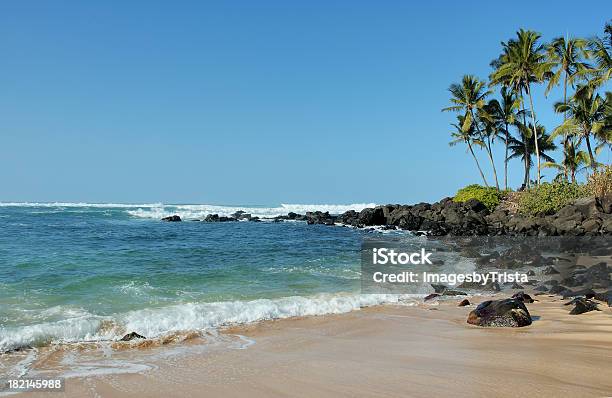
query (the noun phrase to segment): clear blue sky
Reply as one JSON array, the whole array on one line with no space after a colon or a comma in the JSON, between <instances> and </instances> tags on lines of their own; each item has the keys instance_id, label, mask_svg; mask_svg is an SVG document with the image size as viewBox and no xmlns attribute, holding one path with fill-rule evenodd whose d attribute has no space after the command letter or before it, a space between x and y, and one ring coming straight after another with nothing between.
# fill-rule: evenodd
<instances>
[{"instance_id":1,"label":"clear blue sky","mask_svg":"<svg viewBox=\"0 0 612 398\"><path fill-rule=\"evenodd\" d=\"M500 52L500 44L521 27L539 30L546 40L565 33L582 36L601 34L611 10L609 0L568 7L562 2L514 2L505 9L495 2L321 1L150 2L16 1L0 2L0 137L0 201L157 202L239 204L394 202L409 203L452 195L459 186L479 181L473 162L460 147L449 148L449 124L455 117L439 111L448 104L447 86L468 72L484 78L490 73L489 62ZM551 111L558 92L546 101L540 93L534 98L539 119L551 130L561 119ZM521 184L521 164L511 164L513 186Z\"/></svg>"}]
</instances>

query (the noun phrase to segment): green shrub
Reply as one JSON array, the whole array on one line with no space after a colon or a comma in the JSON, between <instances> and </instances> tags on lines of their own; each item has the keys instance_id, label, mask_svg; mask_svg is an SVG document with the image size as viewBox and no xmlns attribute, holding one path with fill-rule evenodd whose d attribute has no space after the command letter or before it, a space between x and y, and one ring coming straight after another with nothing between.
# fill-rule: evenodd
<instances>
[{"instance_id":1,"label":"green shrub","mask_svg":"<svg viewBox=\"0 0 612 398\"><path fill-rule=\"evenodd\" d=\"M519 200L519 212L526 215L544 215L554 213L566 205L571 203L576 199L583 197L588 196L588 192L585 186L573 183L565 182L556 182L552 183L543 183L528 190L522 193Z\"/></svg>"},{"instance_id":2,"label":"green shrub","mask_svg":"<svg viewBox=\"0 0 612 398\"><path fill-rule=\"evenodd\" d=\"M608 165L600 169L596 172L589 176L587 186L589 193L593 196L600 198L612 193L612 166Z\"/></svg>"},{"instance_id":3,"label":"green shrub","mask_svg":"<svg viewBox=\"0 0 612 398\"><path fill-rule=\"evenodd\" d=\"M484 204L489 210L493 210L500 202L503 193L492 187L484 187L476 184L472 184L460 189L456 194L453 200L456 202L464 202L470 199L476 199Z\"/></svg>"}]
</instances>

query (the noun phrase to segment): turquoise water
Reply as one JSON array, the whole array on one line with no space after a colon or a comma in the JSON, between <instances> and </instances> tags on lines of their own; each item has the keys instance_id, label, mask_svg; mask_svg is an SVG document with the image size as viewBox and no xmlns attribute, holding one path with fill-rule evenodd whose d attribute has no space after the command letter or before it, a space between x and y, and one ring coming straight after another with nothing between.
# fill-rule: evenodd
<instances>
[{"instance_id":1,"label":"turquoise water","mask_svg":"<svg viewBox=\"0 0 612 398\"><path fill-rule=\"evenodd\" d=\"M349 311L370 302L359 294L359 252L363 231L290 222L279 223L261 222L204 223L191 221L168 223L159 221L160 216L177 213L187 219L200 217L213 211L228 214L242 207L198 206L43 204L15 205L3 204L0 208L0 350L4 351L23 346L38 346L56 342L114 339L131 330L153 338L175 330L199 330L231 323L249 322L270 318ZM259 216L286 214L288 209L304 210L285 205L278 208L241 208ZM346 210L336 206L333 210Z\"/></svg>"}]
</instances>

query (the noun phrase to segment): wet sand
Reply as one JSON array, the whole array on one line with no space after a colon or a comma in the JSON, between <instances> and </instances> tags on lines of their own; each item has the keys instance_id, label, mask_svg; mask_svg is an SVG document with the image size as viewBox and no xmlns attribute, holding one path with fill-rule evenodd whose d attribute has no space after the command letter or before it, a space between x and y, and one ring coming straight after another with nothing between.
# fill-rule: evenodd
<instances>
[{"instance_id":1,"label":"wet sand","mask_svg":"<svg viewBox=\"0 0 612 398\"><path fill-rule=\"evenodd\" d=\"M612 396L612 309L600 303L602 311L573 316L568 314L570 308L558 297L538 296L539 302L527 305L535 321L531 326L523 328L482 328L466 324L467 313L475 307L456 307L458 300L414 306L384 306L368 308L347 314L263 322L258 324L233 328L224 332L228 336L239 334L256 343L242 345L240 349L226 349L203 352L196 349L197 341L182 343L186 353L177 360L158 359L150 369L134 374L122 374L69 378L64 393L31 393L18 396L49 397L286 397L418 397L445 396L468 397L511 397L522 396L545 397L593 397ZM485 301L485 296L469 299L475 303Z\"/></svg>"}]
</instances>

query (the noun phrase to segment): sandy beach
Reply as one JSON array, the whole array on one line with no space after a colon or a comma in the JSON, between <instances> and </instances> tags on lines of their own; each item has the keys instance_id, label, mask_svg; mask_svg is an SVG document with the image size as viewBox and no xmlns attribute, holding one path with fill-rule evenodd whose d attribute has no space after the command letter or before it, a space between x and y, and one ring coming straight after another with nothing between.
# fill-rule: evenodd
<instances>
[{"instance_id":1,"label":"sandy beach","mask_svg":"<svg viewBox=\"0 0 612 398\"><path fill-rule=\"evenodd\" d=\"M612 396L612 379L608 365L612 359L612 313L609 307L599 305L602 310L574 316L558 297L540 295L537 302L527 305L535 323L525 328L482 328L466 324L467 313L475 306L457 307L457 300L411 306L377 306L346 314L271 321L224 330L224 336L241 335L242 349L211 350L204 353L196 349L202 342L195 339L180 344L185 350L180 359L159 360L149 369L138 373L69 378L64 393L35 393L22 396L79 397L191 396L258 397L355 397L508 396L553 396L595 397ZM474 304L483 301L487 297L473 297Z\"/></svg>"}]
</instances>

